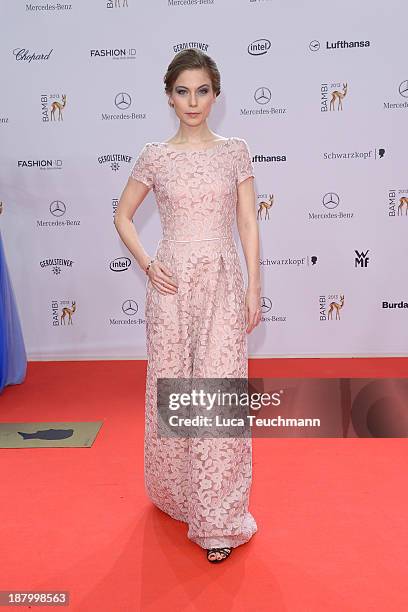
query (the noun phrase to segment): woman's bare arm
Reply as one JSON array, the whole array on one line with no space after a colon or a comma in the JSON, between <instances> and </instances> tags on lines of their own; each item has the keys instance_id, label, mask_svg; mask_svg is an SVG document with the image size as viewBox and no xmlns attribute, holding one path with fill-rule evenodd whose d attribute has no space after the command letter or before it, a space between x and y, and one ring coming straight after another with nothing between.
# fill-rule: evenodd
<instances>
[{"instance_id":1,"label":"woman's bare arm","mask_svg":"<svg viewBox=\"0 0 408 612\"><path fill-rule=\"evenodd\" d=\"M238 184L237 223L237 225L248 271L248 289L260 290L261 286L260 273L259 232L256 218L255 201L255 195L253 182L253 178L251 176Z\"/></svg>"},{"instance_id":2,"label":"woman's bare arm","mask_svg":"<svg viewBox=\"0 0 408 612\"><path fill-rule=\"evenodd\" d=\"M253 181L253 177L249 177L238 184L237 221L237 225L243 250L245 256L248 273L248 283L245 300L246 326L246 332L249 333L259 324L261 316L260 294L261 292L260 269L259 236L259 231L256 218L255 205L255 195Z\"/></svg>"},{"instance_id":3,"label":"woman's bare arm","mask_svg":"<svg viewBox=\"0 0 408 612\"><path fill-rule=\"evenodd\" d=\"M143 201L149 191L149 187L142 182L129 177L127 184L122 192L114 218L114 224L122 240L132 254L135 258L141 268L145 271L150 260L152 259L145 250L140 240L136 229L132 221L134 214ZM172 294L177 291L178 285L175 281L171 279L172 273L164 263L156 260L151 264L148 273L149 279L158 291L163 294Z\"/></svg>"},{"instance_id":4,"label":"woman's bare arm","mask_svg":"<svg viewBox=\"0 0 408 612\"><path fill-rule=\"evenodd\" d=\"M132 220L136 211L143 201L149 191L149 187L143 183L130 177L121 195L114 218L114 224L123 242L132 254L144 272L151 258L144 249Z\"/></svg>"}]
</instances>

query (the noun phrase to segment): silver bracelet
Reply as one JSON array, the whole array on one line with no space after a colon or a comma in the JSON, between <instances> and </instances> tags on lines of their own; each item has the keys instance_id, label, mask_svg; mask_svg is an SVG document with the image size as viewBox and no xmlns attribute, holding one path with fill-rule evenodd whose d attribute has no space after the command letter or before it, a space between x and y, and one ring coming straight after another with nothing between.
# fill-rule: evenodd
<instances>
[{"instance_id":1,"label":"silver bracelet","mask_svg":"<svg viewBox=\"0 0 408 612\"><path fill-rule=\"evenodd\" d=\"M155 260L156 259L151 259L149 263L146 268L147 269L145 271L147 276L148 272L148 271L151 265Z\"/></svg>"}]
</instances>

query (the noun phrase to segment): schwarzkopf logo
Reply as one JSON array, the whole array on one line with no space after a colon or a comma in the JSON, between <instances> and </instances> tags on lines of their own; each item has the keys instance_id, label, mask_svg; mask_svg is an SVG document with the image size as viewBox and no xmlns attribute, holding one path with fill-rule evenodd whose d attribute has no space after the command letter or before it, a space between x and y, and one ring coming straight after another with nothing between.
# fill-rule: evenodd
<instances>
[{"instance_id":1,"label":"schwarzkopf logo","mask_svg":"<svg viewBox=\"0 0 408 612\"><path fill-rule=\"evenodd\" d=\"M14 56L17 61L28 61L29 63L32 61L48 60L53 50L51 48L48 54L42 53L29 52L28 49L22 48L17 48L13 49Z\"/></svg>"},{"instance_id":2,"label":"schwarzkopf logo","mask_svg":"<svg viewBox=\"0 0 408 612\"><path fill-rule=\"evenodd\" d=\"M258 39L248 44L248 53L251 55L257 56L258 55L262 55L267 53L271 47L271 42L267 39Z\"/></svg>"}]
</instances>

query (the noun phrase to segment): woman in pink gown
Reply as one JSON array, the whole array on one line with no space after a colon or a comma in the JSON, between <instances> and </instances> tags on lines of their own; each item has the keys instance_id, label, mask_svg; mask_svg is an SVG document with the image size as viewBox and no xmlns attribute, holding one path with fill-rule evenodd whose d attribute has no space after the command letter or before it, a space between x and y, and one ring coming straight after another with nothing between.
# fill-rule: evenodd
<instances>
[{"instance_id":1,"label":"woman in pink gown","mask_svg":"<svg viewBox=\"0 0 408 612\"><path fill-rule=\"evenodd\" d=\"M203 53L190 49L179 53L169 66L165 91L174 92L169 98L182 122L174 142L149 142L143 146L133 166L127 187L121 197L115 219L116 226L122 238L148 275L145 310L148 365L147 370L144 459L146 491L153 503L172 517L188 524L188 538L207 550L208 561L218 562L228 557L232 549L248 541L257 530L256 521L248 509L252 474L252 437L207 438L193 437L159 437L157 430L157 378L248 378L247 335L260 321L259 249L253 183L254 172L247 143L239 137L219 138L208 130L205 119L217 94L217 71L213 60ZM134 240L135 231L125 227L149 189L155 193L163 233L152 260ZM246 290L236 245L232 233L239 204L242 208L240 233L248 266L248 286ZM194 146L179 146L178 140L187 138ZM184 116L193 109L198 115ZM137 183L138 194L132 190ZM242 191L237 186L245 182Z\"/></svg>"}]
</instances>

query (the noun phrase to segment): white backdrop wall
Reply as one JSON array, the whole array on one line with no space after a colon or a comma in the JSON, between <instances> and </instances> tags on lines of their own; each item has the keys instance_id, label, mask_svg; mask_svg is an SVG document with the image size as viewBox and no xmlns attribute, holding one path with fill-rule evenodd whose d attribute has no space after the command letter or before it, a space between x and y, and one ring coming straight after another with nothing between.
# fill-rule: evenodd
<instances>
[{"instance_id":1,"label":"white backdrop wall","mask_svg":"<svg viewBox=\"0 0 408 612\"><path fill-rule=\"evenodd\" d=\"M69 3L2 1L0 49L2 80L0 105L2 233L30 359L146 358L144 304L146 277L120 240L112 222L114 211L135 159L145 142L169 140L179 125L164 93L163 75L175 52L193 45L215 58L221 73L222 87L208 124L218 134L245 138L253 157L261 246L263 321L249 337L250 356L320 356L407 355L408 351L408 292L406 271L408 214L407 133L408 97L407 36L408 4L394 0L326 2L225 0L203 1L77 0ZM133 218L147 251L153 256L162 231L152 190Z\"/></svg>"}]
</instances>

